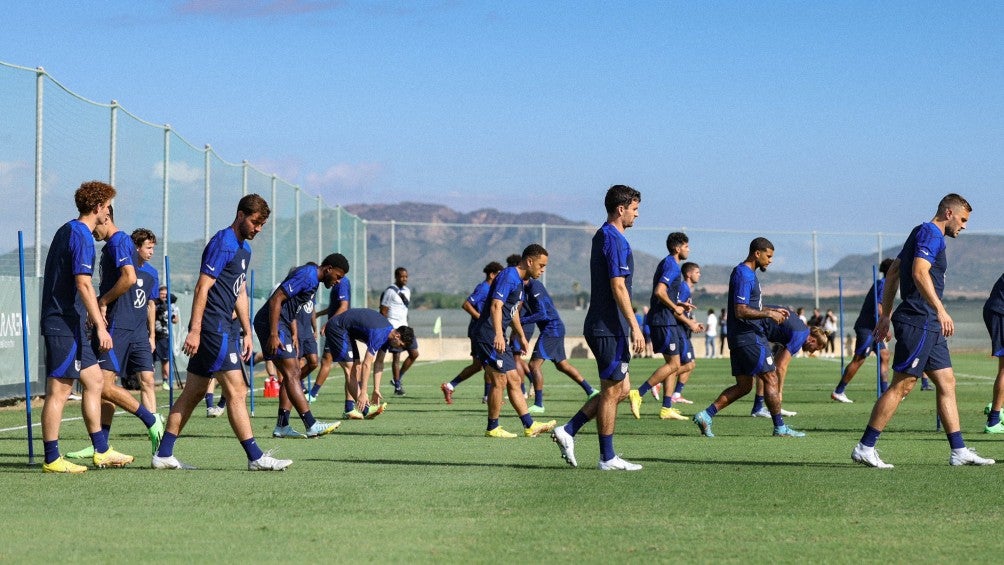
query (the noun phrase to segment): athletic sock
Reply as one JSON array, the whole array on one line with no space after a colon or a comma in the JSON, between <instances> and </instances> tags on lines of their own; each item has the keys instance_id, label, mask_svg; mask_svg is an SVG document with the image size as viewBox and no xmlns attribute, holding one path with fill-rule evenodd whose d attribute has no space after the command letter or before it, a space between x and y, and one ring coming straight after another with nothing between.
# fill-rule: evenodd
<instances>
[{"instance_id":1,"label":"athletic sock","mask_svg":"<svg viewBox=\"0 0 1004 565\"><path fill-rule=\"evenodd\" d=\"M638 387L638 394L641 396L645 396L653 387L653 385L650 385L646 380L643 384Z\"/></svg>"},{"instance_id":2,"label":"athletic sock","mask_svg":"<svg viewBox=\"0 0 1004 565\"><path fill-rule=\"evenodd\" d=\"M866 426L864 433L860 441L861 444L867 447L874 447L882 431L877 430L870 426Z\"/></svg>"},{"instance_id":3,"label":"athletic sock","mask_svg":"<svg viewBox=\"0 0 1004 565\"><path fill-rule=\"evenodd\" d=\"M106 445L109 441L111 425L110 423L108 424L102 424L101 427L101 433L103 434Z\"/></svg>"},{"instance_id":4,"label":"athletic sock","mask_svg":"<svg viewBox=\"0 0 1004 565\"><path fill-rule=\"evenodd\" d=\"M489 396L491 387L491 384L486 382L484 385L484 391L483 396L485 397Z\"/></svg>"},{"instance_id":5,"label":"athletic sock","mask_svg":"<svg viewBox=\"0 0 1004 565\"><path fill-rule=\"evenodd\" d=\"M103 453L107 452L109 448L107 438L103 429L96 432L89 434L95 453Z\"/></svg>"},{"instance_id":6,"label":"athletic sock","mask_svg":"<svg viewBox=\"0 0 1004 565\"><path fill-rule=\"evenodd\" d=\"M965 448L965 444L963 440L961 431L957 431L952 433L947 434L947 438L949 442L951 449L955 450Z\"/></svg>"},{"instance_id":7,"label":"athletic sock","mask_svg":"<svg viewBox=\"0 0 1004 565\"><path fill-rule=\"evenodd\" d=\"M138 409L134 414L142 421L147 428L152 427L156 423L156 419L154 415L144 406L140 404Z\"/></svg>"},{"instance_id":8,"label":"athletic sock","mask_svg":"<svg viewBox=\"0 0 1004 565\"><path fill-rule=\"evenodd\" d=\"M709 417L713 417L717 414L718 410L714 404L712 402L712 404L708 406L705 410L705 411Z\"/></svg>"},{"instance_id":9,"label":"athletic sock","mask_svg":"<svg viewBox=\"0 0 1004 565\"><path fill-rule=\"evenodd\" d=\"M301 420L304 424L308 430L315 424L316 420L311 411L307 409L307 411L301 414L300 415ZM286 413L289 414L289 412Z\"/></svg>"},{"instance_id":10,"label":"athletic sock","mask_svg":"<svg viewBox=\"0 0 1004 565\"><path fill-rule=\"evenodd\" d=\"M520 415L520 419L525 429L526 428L530 428L534 422L532 416L528 413L521 416Z\"/></svg>"},{"instance_id":11,"label":"athletic sock","mask_svg":"<svg viewBox=\"0 0 1004 565\"><path fill-rule=\"evenodd\" d=\"M215 398L213 393L208 393L204 396L205 400L206 408L211 408L214 404L214 398Z\"/></svg>"},{"instance_id":12,"label":"athletic sock","mask_svg":"<svg viewBox=\"0 0 1004 565\"><path fill-rule=\"evenodd\" d=\"M259 446L257 444L254 437L248 439L240 442L245 451L249 461L254 461L262 457L263 453Z\"/></svg>"},{"instance_id":13,"label":"athletic sock","mask_svg":"<svg viewBox=\"0 0 1004 565\"><path fill-rule=\"evenodd\" d=\"M783 416L779 413L775 415L771 415L774 426L779 428L784 426Z\"/></svg>"},{"instance_id":14,"label":"athletic sock","mask_svg":"<svg viewBox=\"0 0 1004 565\"><path fill-rule=\"evenodd\" d=\"M842 394L845 390L847 384L845 383L841 380L838 384L834 391L835 394Z\"/></svg>"},{"instance_id":15,"label":"athletic sock","mask_svg":"<svg viewBox=\"0 0 1004 565\"><path fill-rule=\"evenodd\" d=\"M616 456L613 446L613 435L599 435L600 455L600 459L603 461L608 461L612 459Z\"/></svg>"},{"instance_id":16,"label":"athletic sock","mask_svg":"<svg viewBox=\"0 0 1004 565\"><path fill-rule=\"evenodd\" d=\"M754 397L754 404L751 412L757 412L763 408L764 408L764 396L758 395Z\"/></svg>"},{"instance_id":17,"label":"athletic sock","mask_svg":"<svg viewBox=\"0 0 1004 565\"><path fill-rule=\"evenodd\" d=\"M276 423L276 426L281 428L289 425L289 419L291 414L290 410L286 410L279 408L278 411Z\"/></svg>"},{"instance_id":18,"label":"athletic sock","mask_svg":"<svg viewBox=\"0 0 1004 565\"><path fill-rule=\"evenodd\" d=\"M51 463L59 458L60 456L58 444L58 440L51 441L43 441L45 463Z\"/></svg>"},{"instance_id":19,"label":"athletic sock","mask_svg":"<svg viewBox=\"0 0 1004 565\"><path fill-rule=\"evenodd\" d=\"M593 394L594 390L593 388L587 381L583 380L579 385L584 391L587 395L589 395Z\"/></svg>"},{"instance_id":20,"label":"athletic sock","mask_svg":"<svg viewBox=\"0 0 1004 565\"><path fill-rule=\"evenodd\" d=\"M577 433L590 419L581 409L571 418L565 426L566 431L574 437Z\"/></svg>"},{"instance_id":21,"label":"athletic sock","mask_svg":"<svg viewBox=\"0 0 1004 565\"><path fill-rule=\"evenodd\" d=\"M448 386L451 391L462 382L463 382L463 380L459 375L455 377L448 383Z\"/></svg>"},{"instance_id":22,"label":"athletic sock","mask_svg":"<svg viewBox=\"0 0 1004 565\"><path fill-rule=\"evenodd\" d=\"M321 386L315 382L313 385L310 390L310 395L315 397L318 396Z\"/></svg>"},{"instance_id":23,"label":"athletic sock","mask_svg":"<svg viewBox=\"0 0 1004 565\"><path fill-rule=\"evenodd\" d=\"M662 400L662 407L665 408L671 408L673 404L672 397L672 395L664 394Z\"/></svg>"},{"instance_id":24,"label":"athletic sock","mask_svg":"<svg viewBox=\"0 0 1004 565\"><path fill-rule=\"evenodd\" d=\"M222 408L226 407L227 403L227 399L225 396L221 396L221 397L217 405L218 408Z\"/></svg>"},{"instance_id":25,"label":"athletic sock","mask_svg":"<svg viewBox=\"0 0 1004 565\"><path fill-rule=\"evenodd\" d=\"M544 403L543 402L543 390L535 389L534 399L534 403L536 406L543 407Z\"/></svg>"},{"instance_id":26,"label":"athletic sock","mask_svg":"<svg viewBox=\"0 0 1004 565\"><path fill-rule=\"evenodd\" d=\"M345 410L343 410L347 413L352 411L355 410L355 402L351 400L346 400L344 404Z\"/></svg>"},{"instance_id":27,"label":"athletic sock","mask_svg":"<svg viewBox=\"0 0 1004 565\"><path fill-rule=\"evenodd\" d=\"M498 419L495 419L489 418L487 424L487 431L489 431L494 430L494 429L499 427L499 423Z\"/></svg>"},{"instance_id":28,"label":"athletic sock","mask_svg":"<svg viewBox=\"0 0 1004 565\"><path fill-rule=\"evenodd\" d=\"M683 383L678 381L676 385L674 390L674 394L682 394L682 392L684 388L686 383Z\"/></svg>"},{"instance_id":29,"label":"athletic sock","mask_svg":"<svg viewBox=\"0 0 1004 565\"><path fill-rule=\"evenodd\" d=\"M173 448L178 436L169 432L165 432L161 440L157 453L157 457L169 457L173 455Z\"/></svg>"},{"instance_id":30,"label":"athletic sock","mask_svg":"<svg viewBox=\"0 0 1004 565\"><path fill-rule=\"evenodd\" d=\"M888 381L881 381L881 392L884 393L888 390L889 385Z\"/></svg>"},{"instance_id":31,"label":"athletic sock","mask_svg":"<svg viewBox=\"0 0 1004 565\"><path fill-rule=\"evenodd\" d=\"M992 410L988 416L987 425L989 428L1001 422L1001 410L995 410L997 411Z\"/></svg>"}]
</instances>

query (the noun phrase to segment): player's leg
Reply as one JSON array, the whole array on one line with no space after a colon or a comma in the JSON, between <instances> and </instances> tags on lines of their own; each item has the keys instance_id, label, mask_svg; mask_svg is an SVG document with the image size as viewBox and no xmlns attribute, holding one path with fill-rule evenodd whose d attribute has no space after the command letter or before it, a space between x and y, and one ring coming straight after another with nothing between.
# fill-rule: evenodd
<instances>
[{"instance_id":1,"label":"player's leg","mask_svg":"<svg viewBox=\"0 0 1004 565\"><path fill-rule=\"evenodd\" d=\"M472 362L461 370L451 381L442 383L440 388L444 396L445 402L452 405L452 395L458 385L469 378L482 370L482 366L480 362L472 356Z\"/></svg>"},{"instance_id":2,"label":"player's leg","mask_svg":"<svg viewBox=\"0 0 1004 565\"><path fill-rule=\"evenodd\" d=\"M541 414L545 412L543 391L544 389L544 380L542 367L545 360L541 357L534 357L529 361L528 366L534 389L534 404L529 409L531 414Z\"/></svg>"},{"instance_id":3,"label":"player's leg","mask_svg":"<svg viewBox=\"0 0 1004 565\"><path fill-rule=\"evenodd\" d=\"M331 354L326 347L322 355L317 375L308 396L308 401L313 402L319 394L321 388L327 380L333 364L333 359Z\"/></svg>"},{"instance_id":4,"label":"player's leg","mask_svg":"<svg viewBox=\"0 0 1004 565\"><path fill-rule=\"evenodd\" d=\"M244 373L240 369L223 371L216 373L216 377L220 384L224 394L228 400L228 419L235 436L240 442L246 454L249 470L282 470L292 464L292 460L281 460L273 458L270 453L264 453L257 444L254 437L246 404L248 388Z\"/></svg>"},{"instance_id":5,"label":"player's leg","mask_svg":"<svg viewBox=\"0 0 1004 565\"><path fill-rule=\"evenodd\" d=\"M984 431L987 433L1004 433L1004 425L1001 420L1001 411L1004 404L1004 350L998 357L998 369L993 388L993 395L991 403L988 405L985 411L988 417L986 426Z\"/></svg>"}]
</instances>

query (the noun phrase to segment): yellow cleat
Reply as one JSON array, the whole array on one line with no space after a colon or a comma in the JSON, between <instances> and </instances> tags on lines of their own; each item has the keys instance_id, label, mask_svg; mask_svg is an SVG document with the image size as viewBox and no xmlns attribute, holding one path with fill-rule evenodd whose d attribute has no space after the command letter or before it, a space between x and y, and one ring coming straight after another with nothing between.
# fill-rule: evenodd
<instances>
[{"instance_id":1,"label":"yellow cleat","mask_svg":"<svg viewBox=\"0 0 1004 565\"><path fill-rule=\"evenodd\" d=\"M668 419L673 420L689 420L689 418L681 414L676 408L670 407L663 407L660 411L659 417L664 420Z\"/></svg>"},{"instance_id":2,"label":"yellow cleat","mask_svg":"<svg viewBox=\"0 0 1004 565\"><path fill-rule=\"evenodd\" d=\"M542 433L549 433L555 428L556 422L554 419L546 423L535 422L528 428L523 429L526 437L536 437Z\"/></svg>"},{"instance_id":3,"label":"yellow cleat","mask_svg":"<svg viewBox=\"0 0 1004 565\"><path fill-rule=\"evenodd\" d=\"M114 467L123 467L133 462L134 458L133 456L120 453L110 447L105 453L95 453L93 456L93 462L95 466L99 468Z\"/></svg>"},{"instance_id":4,"label":"yellow cleat","mask_svg":"<svg viewBox=\"0 0 1004 565\"><path fill-rule=\"evenodd\" d=\"M486 437L501 438L508 439L517 437L517 435L506 431L500 427L497 427L484 433Z\"/></svg>"},{"instance_id":5,"label":"yellow cleat","mask_svg":"<svg viewBox=\"0 0 1004 565\"><path fill-rule=\"evenodd\" d=\"M83 473L88 469L85 467L68 461L61 456L53 462L43 464L43 471L46 473L63 473L76 474Z\"/></svg>"},{"instance_id":6,"label":"yellow cleat","mask_svg":"<svg viewBox=\"0 0 1004 565\"><path fill-rule=\"evenodd\" d=\"M637 390L631 390L629 393L629 399L631 412L636 419L640 419L640 410L643 399Z\"/></svg>"}]
</instances>

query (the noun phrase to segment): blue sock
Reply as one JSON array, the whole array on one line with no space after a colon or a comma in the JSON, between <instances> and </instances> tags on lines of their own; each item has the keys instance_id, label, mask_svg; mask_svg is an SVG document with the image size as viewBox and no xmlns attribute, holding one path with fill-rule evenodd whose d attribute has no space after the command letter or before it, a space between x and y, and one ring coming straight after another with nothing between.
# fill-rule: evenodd
<instances>
[{"instance_id":1,"label":"blue sock","mask_svg":"<svg viewBox=\"0 0 1004 565\"><path fill-rule=\"evenodd\" d=\"M520 387L521 391L525 396L526 392L526 387L524 382L521 382Z\"/></svg>"},{"instance_id":2,"label":"blue sock","mask_svg":"<svg viewBox=\"0 0 1004 565\"><path fill-rule=\"evenodd\" d=\"M315 382L313 385L310 390L310 395L315 397L318 396L320 388L322 387Z\"/></svg>"},{"instance_id":3,"label":"blue sock","mask_svg":"<svg viewBox=\"0 0 1004 565\"><path fill-rule=\"evenodd\" d=\"M225 407L227 403L227 399L225 396L221 396L221 397L218 403L217 402L217 407L221 408Z\"/></svg>"},{"instance_id":4,"label":"blue sock","mask_svg":"<svg viewBox=\"0 0 1004 565\"><path fill-rule=\"evenodd\" d=\"M90 436L95 453L104 453L108 451L108 442L104 430L99 430L98 432L90 433L89 436Z\"/></svg>"},{"instance_id":5,"label":"blue sock","mask_svg":"<svg viewBox=\"0 0 1004 565\"><path fill-rule=\"evenodd\" d=\"M311 411L307 409L307 411L300 415L301 420L305 426L308 430L315 424L316 420Z\"/></svg>"},{"instance_id":6,"label":"blue sock","mask_svg":"<svg viewBox=\"0 0 1004 565\"><path fill-rule=\"evenodd\" d=\"M535 389L534 404L537 406L542 407L544 406L543 399L543 391L539 389Z\"/></svg>"},{"instance_id":7,"label":"blue sock","mask_svg":"<svg viewBox=\"0 0 1004 565\"><path fill-rule=\"evenodd\" d=\"M947 434L947 437L950 444L951 449L961 449L966 447L963 440L961 430L953 433Z\"/></svg>"},{"instance_id":8,"label":"blue sock","mask_svg":"<svg viewBox=\"0 0 1004 565\"><path fill-rule=\"evenodd\" d=\"M758 395L754 397L754 404L751 412L756 412L763 408L764 408L764 397Z\"/></svg>"},{"instance_id":9,"label":"blue sock","mask_svg":"<svg viewBox=\"0 0 1004 565\"><path fill-rule=\"evenodd\" d=\"M459 375L455 377L448 383L454 390L462 381Z\"/></svg>"},{"instance_id":10,"label":"blue sock","mask_svg":"<svg viewBox=\"0 0 1004 565\"><path fill-rule=\"evenodd\" d=\"M587 381L583 380L580 384L580 387L584 390L587 395L589 395L593 394L594 390L593 388Z\"/></svg>"},{"instance_id":11,"label":"blue sock","mask_svg":"<svg viewBox=\"0 0 1004 565\"><path fill-rule=\"evenodd\" d=\"M498 419L494 419L490 418L488 420L487 431L490 431L494 429L499 427L499 423Z\"/></svg>"},{"instance_id":12,"label":"blue sock","mask_svg":"<svg viewBox=\"0 0 1004 565\"><path fill-rule=\"evenodd\" d=\"M684 389L686 383L682 383L678 381L676 385L674 390L674 394L682 394L682 390Z\"/></svg>"},{"instance_id":13,"label":"blue sock","mask_svg":"<svg viewBox=\"0 0 1004 565\"><path fill-rule=\"evenodd\" d=\"M662 400L662 407L664 408L668 408L672 407L672 397L673 396L664 394Z\"/></svg>"},{"instance_id":14,"label":"blue sock","mask_svg":"<svg viewBox=\"0 0 1004 565\"><path fill-rule=\"evenodd\" d=\"M590 420L582 410L579 410L565 426L566 431L574 437L580 429Z\"/></svg>"},{"instance_id":15,"label":"blue sock","mask_svg":"<svg viewBox=\"0 0 1004 565\"><path fill-rule=\"evenodd\" d=\"M205 403L207 408L211 408L214 404L214 394L212 393L207 393L204 398L205 398Z\"/></svg>"},{"instance_id":16,"label":"blue sock","mask_svg":"<svg viewBox=\"0 0 1004 565\"><path fill-rule=\"evenodd\" d=\"M173 455L173 451L174 445L177 439L177 435L166 431L161 440L157 453L157 457L169 457Z\"/></svg>"},{"instance_id":17,"label":"blue sock","mask_svg":"<svg viewBox=\"0 0 1004 565\"><path fill-rule=\"evenodd\" d=\"M653 388L652 384L651 386L646 380L642 385L638 387L638 391L639 395L644 396Z\"/></svg>"},{"instance_id":18,"label":"blue sock","mask_svg":"<svg viewBox=\"0 0 1004 565\"><path fill-rule=\"evenodd\" d=\"M887 381L881 381L881 392L884 393L888 390L889 384Z\"/></svg>"},{"instance_id":19,"label":"blue sock","mask_svg":"<svg viewBox=\"0 0 1004 565\"><path fill-rule=\"evenodd\" d=\"M58 440L51 441L43 441L45 463L51 463L59 458L60 456L58 444Z\"/></svg>"},{"instance_id":20,"label":"blue sock","mask_svg":"<svg viewBox=\"0 0 1004 565\"><path fill-rule=\"evenodd\" d=\"M106 444L108 443L110 434L111 424L102 424L101 434L102 432L104 439L104 440Z\"/></svg>"},{"instance_id":21,"label":"blue sock","mask_svg":"<svg viewBox=\"0 0 1004 565\"><path fill-rule=\"evenodd\" d=\"M240 442L245 451L249 461L253 461L262 457L263 453L257 444L254 437L248 439Z\"/></svg>"},{"instance_id":22,"label":"blue sock","mask_svg":"<svg viewBox=\"0 0 1004 565\"><path fill-rule=\"evenodd\" d=\"M876 444L878 439L881 432L875 429L870 426L866 426L865 431L860 441L864 445L868 447L874 447Z\"/></svg>"},{"instance_id":23,"label":"blue sock","mask_svg":"<svg viewBox=\"0 0 1004 565\"><path fill-rule=\"evenodd\" d=\"M775 427L783 427L784 425L783 416L779 413L775 415L771 415L773 423Z\"/></svg>"},{"instance_id":24,"label":"blue sock","mask_svg":"<svg viewBox=\"0 0 1004 565\"><path fill-rule=\"evenodd\" d=\"M138 410L134 414L142 421L148 429L156 423L156 419L152 413L140 403Z\"/></svg>"},{"instance_id":25,"label":"blue sock","mask_svg":"<svg viewBox=\"0 0 1004 565\"><path fill-rule=\"evenodd\" d=\"M350 412L354 410L355 410L355 402L351 400L346 400L344 405L345 407L345 412Z\"/></svg>"},{"instance_id":26,"label":"blue sock","mask_svg":"<svg viewBox=\"0 0 1004 565\"><path fill-rule=\"evenodd\" d=\"M926 388L930 386L930 383L928 378L924 377L923 376L921 380L922 388Z\"/></svg>"},{"instance_id":27,"label":"blue sock","mask_svg":"<svg viewBox=\"0 0 1004 565\"><path fill-rule=\"evenodd\" d=\"M1001 410L995 410L997 411L992 410L988 416L987 425L989 428L1001 422L1000 414L1001 416Z\"/></svg>"},{"instance_id":28,"label":"blue sock","mask_svg":"<svg viewBox=\"0 0 1004 565\"><path fill-rule=\"evenodd\" d=\"M613 446L613 435L599 435L600 453L600 457L602 461L608 461L616 456Z\"/></svg>"},{"instance_id":29,"label":"blue sock","mask_svg":"<svg viewBox=\"0 0 1004 565\"><path fill-rule=\"evenodd\" d=\"M524 428L528 428L532 426L534 422L532 416L528 413L521 416L520 415L520 419L524 427Z\"/></svg>"},{"instance_id":30,"label":"blue sock","mask_svg":"<svg viewBox=\"0 0 1004 565\"><path fill-rule=\"evenodd\" d=\"M713 417L717 414L718 410L714 404L712 402L712 404L708 406L705 410L705 411L709 417Z\"/></svg>"},{"instance_id":31,"label":"blue sock","mask_svg":"<svg viewBox=\"0 0 1004 565\"><path fill-rule=\"evenodd\" d=\"M838 384L834 391L837 394L842 394L845 390L847 384L845 383L841 380Z\"/></svg>"},{"instance_id":32,"label":"blue sock","mask_svg":"<svg viewBox=\"0 0 1004 565\"><path fill-rule=\"evenodd\" d=\"M485 397L489 396L491 388L491 384L486 382L484 385L484 391L483 396Z\"/></svg>"},{"instance_id":33,"label":"blue sock","mask_svg":"<svg viewBox=\"0 0 1004 565\"><path fill-rule=\"evenodd\" d=\"M280 408L278 411L276 426L280 427L285 427L289 425L290 410L284 410Z\"/></svg>"}]
</instances>

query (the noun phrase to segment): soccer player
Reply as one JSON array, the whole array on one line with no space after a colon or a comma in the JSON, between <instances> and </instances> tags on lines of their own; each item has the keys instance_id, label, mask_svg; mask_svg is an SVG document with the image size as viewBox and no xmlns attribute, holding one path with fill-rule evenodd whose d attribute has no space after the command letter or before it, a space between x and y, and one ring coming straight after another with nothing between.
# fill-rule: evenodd
<instances>
[{"instance_id":1,"label":"soccer player","mask_svg":"<svg viewBox=\"0 0 1004 565\"><path fill-rule=\"evenodd\" d=\"M818 326L808 327L791 308L787 308L788 315L783 322L777 323L770 318L761 320L767 342L775 344L773 352L778 379L778 393L783 406L783 390L788 366L795 355L800 351L808 355L824 350L827 344L828 338L824 330ZM762 382L758 381L751 416L768 418L772 416L764 405L764 390ZM781 416L796 416L795 412L786 411L782 407ZM783 308L779 306L768 306L768 308Z\"/></svg>"},{"instance_id":2,"label":"soccer player","mask_svg":"<svg viewBox=\"0 0 1004 565\"><path fill-rule=\"evenodd\" d=\"M151 353L151 362L148 370L139 371L142 404L150 411L156 413L156 386L154 381L153 362L152 354L156 351L157 344L156 319L156 299L159 294L159 275L151 262L157 241L155 235L151 230L144 228L138 228L132 232L131 238L135 246L137 261L136 269L137 287L133 294L137 304L142 301L140 290L147 300L147 314L146 335ZM143 358L143 366L147 367Z\"/></svg>"},{"instance_id":3,"label":"soccer player","mask_svg":"<svg viewBox=\"0 0 1004 565\"><path fill-rule=\"evenodd\" d=\"M846 396L845 390L871 352L874 350L881 366L881 392L885 392L888 386L889 354L888 349L882 339L876 340L873 335L876 322L876 309L881 316L881 303L888 271L893 262L892 258L887 258L881 262L878 270L883 275L870 288L866 296L854 326L856 336L854 356L845 368L837 386L831 394L831 398L835 401L843 403L854 402Z\"/></svg>"},{"instance_id":4,"label":"soccer player","mask_svg":"<svg viewBox=\"0 0 1004 565\"><path fill-rule=\"evenodd\" d=\"M170 350L169 325L179 323L179 310L175 303L177 298L172 295L168 300L167 286L160 286L155 322L156 344L154 359L161 363L162 373L162 385L165 390L169 388L170 372L169 357L174 354ZM180 386L180 381L174 384Z\"/></svg>"},{"instance_id":5,"label":"soccer player","mask_svg":"<svg viewBox=\"0 0 1004 565\"><path fill-rule=\"evenodd\" d=\"M672 232L667 236L666 243L668 254L658 265L655 272L647 322L650 327L650 332L655 353L663 355L664 361L638 389L630 391L629 396L631 411L635 418L640 418L640 409L644 395L657 385L664 384L663 390L667 392L675 388L675 378L681 366L681 353L685 336L680 324L691 305L680 303L679 298L683 281L680 262L689 258L689 238L683 232ZM666 393L663 397L663 406L660 412L660 419L686 420L687 418L672 406L672 398Z\"/></svg>"},{"instance_id":6,"label":"soccer player","mask_svg":"<svg viewBox=\"0 0 1004 565\"><path fill-rule=\"evenodd\" d=\"M101 426L106 438L110 432L116 405L139 418L147 428L154 453L164 432L164 424L161 416L152 412L116 382L117 378L136 373L149 373L149 388L153 388L151 339L149 331L152 319L151 303L146 291L157 287L156 280L148 276L138 277L134 259L138 251L130 236L115 226L113 208L109 206L108 221L95 227L93 234L95 239L106 242L100 254L101 281L99 287L98 305L104 316L112 336L113 348L98 355L98 364L102 371L104 382L102 390ZM94 457L93 446L67 455L72 458Z\"/></svg>"},{"instance_id":7,"label":"soccer player","mask_svg":"<svg viewBox=\"0 0 1004 565\"><path fill-rule=\"evenodd\" d=\"M305 397L300 379L306 376L300 365L302 337L303 330L298 319L303 306L311 303L319 283L329 288L350 270L348 262L341 254L334 253L327 256L320 265L309 263L293 269L274 291L255 316L253 325L262 348L264 359L274 361L281 383L277 420L272 437L304 437L289 425L290 408L295 407L306 429L306 438L318 437L330 433L339 427L340 422L329 423L316 420ZM312 338L313 332L311 327L306 333ZM313 350L316 358L316 342Z\"/></svg>"},{"instance_id":8,"label":"soccer player","mask_svg":"<svg viewBox=\"0 0 1004 565\"><path fill-rule=\"evenodd\" d=\"M617 404L628 397L630 389L629 366L632 354L639 354L645 350L644 336L634 315L631 300L631 286L634 268L633 255L624 234L625 230L633 226L636 219L641 198L640 192L626 185L614 185L607 191L604 201L607 219L592 239L590 266L591 279L590 300L584 324L584 336L596 359L601 381L601 394L588 400L576 414L563 426L555 428L552 437L566 462L573 467L577 466L574 450L574 438L583 425L596 418L600 450L599 469L635 471L643 467L625 460L615 453L613 443Z\"/></svg>"},{"instance_id":9,"label":"soccer player","mask_svg":"<svg viewBox=\"0 0 1004 565\"><path fill-rule=\"evenodd\" d=\"M991 340L991 354L998 358L998 373L994 383L992 402L985 407L985 412L988 417L984 432L991 434L1004 433L1004 425L1001 421L1001 410L1004 403L1004 275L1002 275L995 284L983 308L983 318Z\"/></svg>"},{"instance_id":10,"label":"soccer player","mask_svg":"<svg viewBox=\"0 0 1004 565\"><path fill-rule=\"evenodd\" d=\"M378 353L389 345L398 349L406 350L414 339L414 332L409 326L393 327L389 320L376 311L363 308L352 308L329 319L325 326L325 348L331 353L333 361L341 364L346 373L359 376L356 390L351 391L356 403L363 406L362 412L357 408L353 409L354 414L348 415L352 419L373 418L381 413L386 407L385 403L373 408L367 401L367 380ZM382 371L374 371L374 402L381 398L379 391ZM357 341L362 341L366 346L366 353L360 362Z\"/></svg>"},{"instance_id":11,"label":"soccer player","mask_svg":"<svg viewBox=\"0 0 1004 565\"><path fill-rule=\"evenodd\" d=\"M966 227L972 208L964 197L951 193L942 198L933 219L914 228L888 271L883 295L881 315L873 332L877 339L889 339L891 322L897 339L892 363L893 377L888 389L875 403L868 424L860 441L852 451L851 460L876 468L893 468L882 460L874 449L879 436L895 413L900 403L914 387L920 375L925 374L935 383L938 414L946 433L951 450L949 465L993 465L995 461L981 456L965 446L961 431L955 392L955 379L946 338L954 334L954 322L942 302L947 262L945 251L945 237L956 237ZM903 301L892 314L897 287Z\"/></svg>"},{"instance_id":12,"label":"soccer player","mask_svg":"<svg viewBox=\"0 0 1004 565\"><path fill-rule=\"evenodd\" d=\"M42 411L42 429L44 453L43 471L54 473L84 473L88 468L68 461L60 455L58 442L63 410L76 380L82 384L82 416L95 453L94 461L97 466L124 466L134 459L111 449L101 426L101 398L104 380L94 351L105 352L113 348L113 342L98 304L92 283L95 255L92 230L108 222L110 202L117 192L112 186L98 181L83 182L73 195L79 216L60 227L53 237L46 259L41 294L40 323L45 346L46 393ZM92 347L85 324L89 321L93 325L96 347Z\"/></svg>"},{"instance_id":13,"label":"soccer player","mask_svg":"<svg viewBox=\"0 0 1004 565\"><path fill-rule=\"evenodd\" d=\"M351 283L348 276L344 276L330 288L328 307L318 312L315 308L314 318L326 315L328 320L335 316L344 312L351 307ZM333 361L330 352L324 349L317 376L307 396L308 402L314 402L317 398L321 389L329 375ZM345 412L351 411L354 407L354 401L350 401L350 374L345 374L346 407ZM323 341L323 326L321 326L320 335ZM353 383L351 387L353 391L357 386ZM349 402L352 402L352 406L348 406Z\"/></svg>"},{"instance_id":14,"label":"soccer player","mask_svg":"<svg viewBox=\"0 0 1004 565\"><path fill-rule=\"evenodd\" d=\"M270 214L270 209L266 201L256 193L241 197L233 223L216 233L207 244L203 252L199 277L196 283L189 329L183 345L184 352L190 356L185 387L169 413L166 431L152 462L153 469L192 469L174 456L174 445L186 422L207 391L212 376L218 380L229 402L228 417L230 424L246 455L249 471L280 471L292 464L291 460L273 458L270 452L264 454L255 441L245 401L248 387L243 370L243 362L251 358L253 344L249 316L249 303L246 287L247 269L251 259L250 241L261 231Z\"/></svg>"},{"instance_id":15,"label":"soccer player","mask_svg":"<svg viewBox=\"0 0 1004 565\"><path fill-rule=\"evenodd\" d=\"M681 359L682 366L677 370L675 387L670 399L671 403L692 404L692 402L682 396L682 392L696 365L696 361L691 340L693 333L705 331L706 326L695 321L694 316L695 307L691 299L693 289L700 279L701 271L699 265L693 262L687 262L680 266L683 280L678 299L679 303L688 307L683 318L678 319L683 333L683 338L680 343ZM664 407L673 405L664 403Z\"/></svg>"},{"instance_id":16,"label":"soccer player","mask_svg":"<svg viewBox=\"0 0 1004 565\"><path fill-rule=\"evenodd\" d=\"M565 327L555 306L547 290L539 280L531 278L526 285L525 303L527 315L520 314L520 321L525 327L534 323L539 328L540 334L532 351L529 369L533 379L534 389L534 404L528 408L531 414L544 414L542 364L548 360L552 361L557 369L569 377L581 387L588 397L600 394L586 381L575 367L568 362L564 347Z\"/></svg>"},{"instance_id":17,"label":"soccer player","mask_svg":"<svg viewBox=\"0 0 1004 565\"><path fill-rule=\"evenodd\" d=\"M800 437L806 435L786 425L780 412L781 405L778 377L761 320L769 318L778 323L784 322L790 312L785 309L762 306L761 289L755 270L765 271L772 262L775 247L767 238L759 237L751 241L747 258L733 269L730 279L728 302L728 339L732 371L737 383L724 390L714 402L693 417L694 422L706 437L714 437L712 430L712 419L720 411L752 390L754 378L763 381L765 401L774 425L773 436Z\"/></svg>"},{"instance_id":18,"label":"soccer player","mask_svg":"<svg viewBox=\"0 0 1004 565\"><path fill-rule=\"evenodd\" d=\"M408 312L411 296L411 290L407 285L409 277L407 269L398 266L394 272L395 282L386 289L381 297L380 313L389 319L391 323L395 328L408 325ZM405 394L402 381L404 375L417 359L419 355L417 337L411 343L407 352L407 358L401 363L400 356L403 351L395 348L390 349L392 356L392 382L395 395L401 396ZM374 372L382 372L386 351L382 351L377 355L374 367Z\"/></svg>"},{"instance_id":19,"label":"soccer player","mask_svg":"<svg viewBox=\"0 0 1004 565\"><path fill-rule=\"evenodd\" d=\"M481 310L488 296L491 283L503 268L500 263L494 261L487 264L484 268L485 280L480 282L464 302L462 308L471 318L468 326L467 335L472 342L472 348L471 353L472 363L466 367L448 383L442 383L441 388L446 404L453 404L452 396L456 386L472 376L483 371L483 366L476 356L473 349L473 330L480 315ZM489 383L486 375L483 401L486 402L489 391Z\"/></svg>"},{"instance_id":20,"label":"soccer player","mask_svg":"<svg viewBox=\"0 0 1004 565\"><path fill-rule=\"evenodd\" d=\"M483 307L474 330L475 339L473 343L475 354L485 367L492 384L488 400L488 421L485 436L496 438L513 438L517 436L501 428L498 421L503 401L503 392L507 389L510 402L523 423L525 436L533 437L553 429L555 422L541 423L534 421L527 408L525 399L520 390L521 378L517 372L510 341L506 339L505 329L511 326L524 351L529 349L519 317L520 302L523 298L524 282L529 278L537 278L543 273L548 261L547 251L539 244L531 244L524 249L521 262L517 266L504 268L491 284L488 298Z\"/></svg>"}]
</instances>

